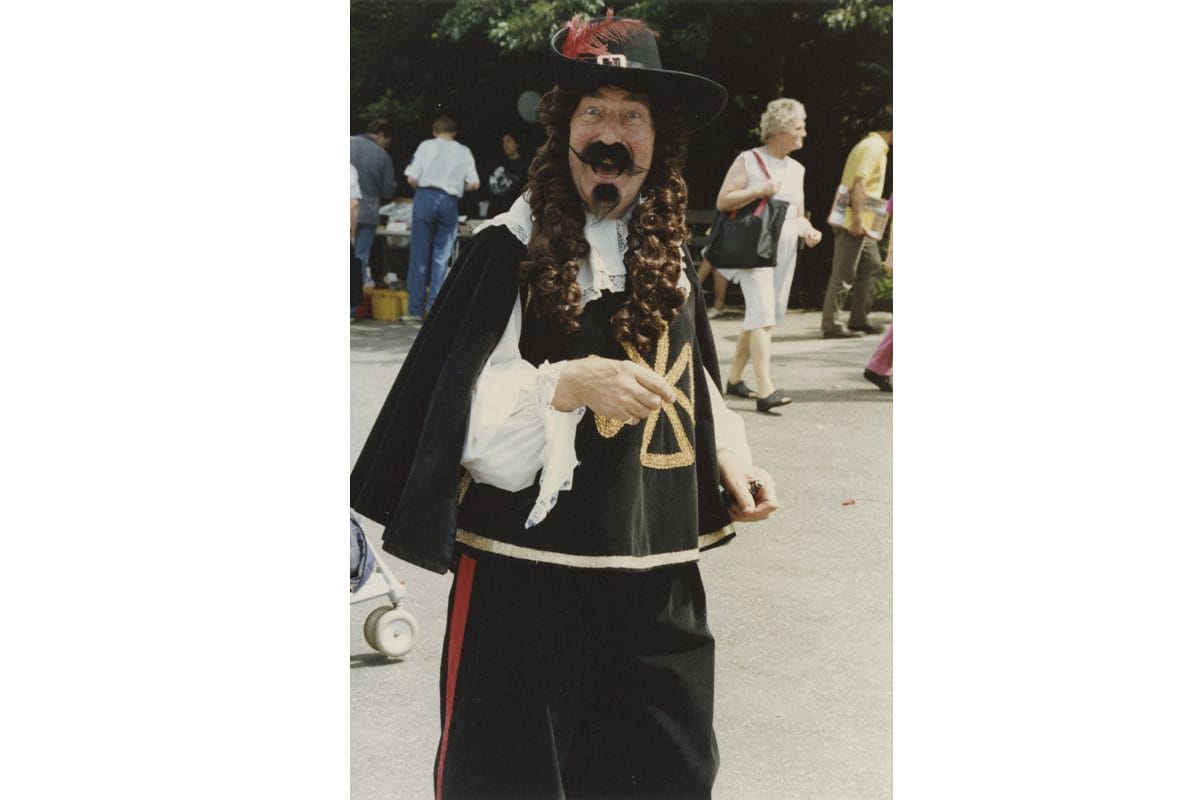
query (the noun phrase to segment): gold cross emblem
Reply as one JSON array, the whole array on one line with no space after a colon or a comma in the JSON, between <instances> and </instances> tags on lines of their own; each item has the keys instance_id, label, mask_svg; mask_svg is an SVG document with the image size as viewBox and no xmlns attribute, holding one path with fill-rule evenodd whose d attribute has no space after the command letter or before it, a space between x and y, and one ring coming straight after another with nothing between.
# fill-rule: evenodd
<instances>
[{"instance_id":1,"label":"gold cross emblem","mask_svg":"<svg viewBox=\"0 0 1200 800\"><path fill-rule=\"evenodd\" d=\"M668 369L669 349L669 336L665 330L656 344L655 363L652 368L628 343L623 346L630 361L652 370L676 388L676 404L657 407L646 419L641 443L640 460L643 466L656 469L669 469L687 466L695 462L695 452L675 406L679 406L695 424L694 401L694 369L691 343L685 343L675 361ZM679 451L671 453L653 453L649 451L649 446L661 417L665 415L669 423L679 446ZM597 414L594 418L598 433L605 438L611 438L617 434L625 422ZM686 371L686 390L679 384Z\"/></svg>"}]
</instances>

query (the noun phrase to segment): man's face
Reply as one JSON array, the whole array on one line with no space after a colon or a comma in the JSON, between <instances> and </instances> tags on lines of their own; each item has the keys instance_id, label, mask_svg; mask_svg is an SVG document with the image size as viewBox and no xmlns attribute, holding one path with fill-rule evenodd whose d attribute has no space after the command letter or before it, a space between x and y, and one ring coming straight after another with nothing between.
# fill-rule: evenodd
<instances>
[{"instance_id":1,"label":"man's face","mask_svg":"<svg viewBox=\"0 0 1200 800\"><path fill-rule=\"evenodd\" d=\"M635 202L652 162L655 134L648 98L616 87L602 87L581 98L571 118L569 142L572 152L568 156L573 182L586 207L594 213L608 213L620 216ZM581 160L577 153L588 155L588 148L593 146L593 153L605 145L621 147L629 153L631 163L623 170L619 160L604 156L590 165Z\"/></svg>"},{"instance_id":2,"label":"man's face","mask_svg":"<svg viewBox=\"0 0 1200 800\"><path fill-rule=\"evenodd\" d=\"M518 147L516 142L511 135L506 134L502 138L502 148L504 153L511 158L516 158L518 151Z\"/></svg>"}]
</instances>

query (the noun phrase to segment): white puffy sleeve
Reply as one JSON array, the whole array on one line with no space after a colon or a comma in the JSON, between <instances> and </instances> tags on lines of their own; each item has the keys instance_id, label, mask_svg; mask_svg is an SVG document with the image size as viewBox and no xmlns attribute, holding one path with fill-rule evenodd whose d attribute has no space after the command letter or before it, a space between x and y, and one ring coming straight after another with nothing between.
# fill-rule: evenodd
<instances>
[{"instance_id":1,"label":"white puffy sleeve","mask_svg":"<svg viewBox=\"0 0 1200 800\"><path fill-rule=\"evenodd\" d=\"M753 463L745 433L743 421L739 415L728 408L723 400L723 396L706 369L701 369L706 381L711 402L714 425L715 445L717 449L726 448L740 456L748 463Z\"/></svg>"},{"instance_id":2,"label":"white puffy sleeve","mask_svg":"<svg viewBox=\"0 0 1200 800\"><path fill-rule=\"evenodd\" d=\"M526 528L539 523L554 506L559 491L571 488L574 469L578 462L574 448L576 426L586 410L582 407L570 412L559 412L550 405L557 386L559 364L544 363L536 368L520 356L521 308L518 298L500 341L484 366L474 388L467 431L462 454L462 463L474 481L509 491L516 491L531 486L540 468L542 472L539 495L526 523Z\"/></svg>"}]
</instances>

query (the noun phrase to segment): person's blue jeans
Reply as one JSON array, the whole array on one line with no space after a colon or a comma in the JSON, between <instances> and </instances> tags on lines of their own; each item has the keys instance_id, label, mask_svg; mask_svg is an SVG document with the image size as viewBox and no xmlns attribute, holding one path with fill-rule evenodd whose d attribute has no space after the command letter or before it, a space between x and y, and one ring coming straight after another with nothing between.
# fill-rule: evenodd
<instances>
[{"instance_id":1,"label":"person's blue jeans","mask_svg":"<svg viewBox=\"0 0 1200 800\"><path fill-rule=\"evenodd\" d=\"M356 257L360 259L362 266L364 282L370 279L369 258L376 230L376 223L356 225L354 249Z\"/></svg>"},{"instance_id":2,"label":"person's blue jeans","mask_svg":"<svg viewBox=\"0 0 1200 800\"><path fill-rule=\"evenodd\" d=\"M448 272L450 259L457 233L458 217L457 198L439 189L421 188L416 191L412 214L412 227L407 284L409 314L423 318L428 308L432 306Z\"/></svg>"}]
</instances>

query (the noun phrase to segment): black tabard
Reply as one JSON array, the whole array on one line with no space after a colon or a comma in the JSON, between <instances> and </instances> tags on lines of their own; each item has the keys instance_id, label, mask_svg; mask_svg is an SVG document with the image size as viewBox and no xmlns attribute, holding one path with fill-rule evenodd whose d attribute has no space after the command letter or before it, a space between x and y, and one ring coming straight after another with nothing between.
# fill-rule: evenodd
<instances>
[{"instance_id":1,"label":"black tabard","mask_svg":"<svg viewBox=\"0 0 1200 800\"><path fill-rule=\"evenodd\" d=\"M676 412L698 457L691 467L669 470L643 468L639 457L644 422L607 440L599 436L590 411L579 423L576 447L582 463L575 471L573 489L559 494L558 504L542 524L526 532L522 526L537 493L537 485L515 495L472 484L466 508L459 508L458 495L464 471L460 463L474 383L503 333L518 293L514 267L526 256L526 247L503 226L478 232L452 268L381 409L351 474L351 508L384 526L384 551L439 574L450 569L455 543L473 538L475 549L492 552L518 547L546 551L540 559L577 564L579 555L593 555L590 564L638 569L695 559L697 550L727 541L733 532L720 499L707 388L698 371L705 367L720 386L717 357L696 274L690 262L684 265L692 294L669 334L668 367L676 362L683 342L692 342L692 373L683 372L676 391L694 398L695 418L676 405ZM537 322L526 313L521 350L532 363L570 353L589 353L584 340L594 342L598 353L626 357L607 333L608 323L589 322L576 337L538 335L539 346L532 342ZM668 414L661 414L647 452L668 455L679 450ZM617 300L612 296L589 303L589 314L596 319ZM616 492L615 482L628 482L628 492ZM472 515L470 527L460 517L460 512Z\"/></svg>"},{"instance_id":2,"label":"black tabard","mask_svg":"<svg viewBox=\"0 0 1200 800\"><path fill-rule=\"evenodd\" d=\"M528 311L523 316L520 352L531 365L596 355L616 359L632 358L665 377L674 387L678 400L631 426L586 411L576 429L575 448L578 461L571 490L560 491L556 505L541 523L527 530L523 525L538 494L539 481L516 493L472 483L459 506L457 543L474 551L581 567L644 569L698 559L699 550L722 543L734 534L727 515L721 508L710 402L695 325L694 303L687 303L647 359L617 343L610 332L610 320L625 298L625 293L606 292L585 306L579 331L566 337Z\"/></svg>"}]
</instances>

